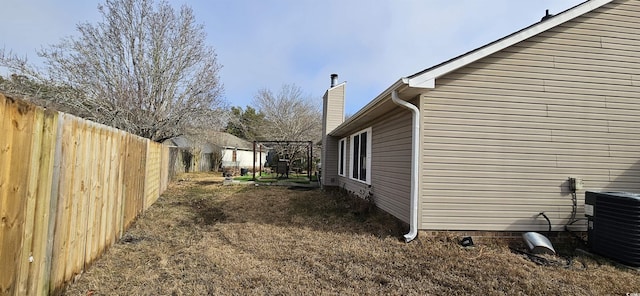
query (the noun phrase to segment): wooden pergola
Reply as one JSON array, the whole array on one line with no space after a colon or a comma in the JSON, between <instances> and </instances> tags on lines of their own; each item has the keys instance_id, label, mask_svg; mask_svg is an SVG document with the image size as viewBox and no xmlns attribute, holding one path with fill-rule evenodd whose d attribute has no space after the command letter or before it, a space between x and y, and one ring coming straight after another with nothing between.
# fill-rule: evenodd
<instances>
[{"instance_id":1,"label":"wooden pergola","mask_svg":"<svg viewBox=\"0 0 640 296\"><path fill-rule=\"evenodd\" d=\"M312 163L311 161L313 153L313 141L288 141L272 140L270 141L253 141L253 180L257 179L256 178L256 152L258 145L280 144L284 144L288 145L292 144L299 145L306 145L307 151L307 175L310 181L311 179ZM258 151L260 160L262 159L262 146ZM260 161L259 170L262 173L262 161Z\"/></svg>"}]
</instances>

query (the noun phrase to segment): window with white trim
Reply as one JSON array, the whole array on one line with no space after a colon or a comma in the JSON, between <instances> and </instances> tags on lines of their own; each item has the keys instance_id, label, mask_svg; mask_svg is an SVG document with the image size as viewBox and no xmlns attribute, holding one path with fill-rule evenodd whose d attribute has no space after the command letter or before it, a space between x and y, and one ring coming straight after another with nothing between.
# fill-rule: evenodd
<instances>
[{"instance_id":1,"label":"window with white trim","mask_svg":"<svg viewBox=\"0 0 640 296\"><path fill-rule=\"evenodd\" d=\"M359 181L369 184L371 183L371 128L368 128L351 136L350 164L351 171L350 178Z\"/></svg>"},{"instance_id":2,"label":"window with white trim","mask_svg":"<svg viewBox=\"0 0 640 296\"><path fill-rule=\"evenodd\" d=\"M338 175L346 177L346 169L347 169L345 164L346 162L346 138L344 138L338 141Z\"/></svg>"}]
</instances>

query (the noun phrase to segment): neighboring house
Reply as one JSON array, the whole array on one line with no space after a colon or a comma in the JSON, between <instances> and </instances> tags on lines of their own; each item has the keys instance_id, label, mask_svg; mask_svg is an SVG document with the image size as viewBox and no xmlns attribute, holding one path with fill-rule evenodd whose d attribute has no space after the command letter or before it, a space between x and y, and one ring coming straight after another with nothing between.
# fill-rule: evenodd
<instances>
[{"instance_id":1,"label":"neighboring house","mask_svg":"<svg viewBox=\"0 0 640 296\"><path fill-rule=\"evenodd\" d=\"M254 147L253 142L247 141L228 133L220 132L216 132L211 142L221 149L222 163L222 168L232 168L239 169L243 168L248 169L253 169L254 165ZM262 153L260 153L260 146L256 145L255 164L256 170L258 170L262 162L263 167L267 158L268 149L266 147L262 147Z\"/></svg>"},{"instance_id":2,"label":"neighboring house","mask_svg":"<svg viewBox=\"0 0 640 296\"><path fill-rule=\"evenodd\" d=\"M213 154L218 150L215 146L207 142L197 142L186 136L174 137L163 142L164 144L180 148L180 152L176 154L176 158L173 162L179 169L176 170L179 172L203 172L215 170L214 159Z\"/></svg>"},{"instance_id":3,"label":"neighboring house","mask_svg":"<svg viewBox=\"0 0 640 296\"><path fill-rule=\"evenodd\" d=\"M554 231L562 231L572 217L573 203L568 177L576 177L584 179L584 188L577 191L577 217L584 217L584 190L640 191L640 0L591 0L485 46L395 82L361 110L343 123L345 83L337 84L332 76L332 86L324 95L323 186L341 187L359 195L372 194L377 206L411 225L411 231L404 237L410 242L420 230L489 231L547 231L547 221L538 214L543 212L549 217ZM575 223L573 230L586 230L585 222Z\"/></svg>"},{"instance_id":4,"label":"neighboring house","mask_svg":"<svg viewBox=\"0 0 640 296\"><path fill-rule=\"evenodd\" d=\"M181 136L165 141L165 144L176 146L184 149L179 162L184 164L186 171L216 171L219 169L228 169L238 171L243 168L248 169L252 169L254 164L253 143L224 132L208 132L206 138L196 140L186 136ZM260 166L260 163L265 164L268 149L263 146L261 155L258 145L255 157L255 166L257 170Z\"/></svg>"}]
</instances>

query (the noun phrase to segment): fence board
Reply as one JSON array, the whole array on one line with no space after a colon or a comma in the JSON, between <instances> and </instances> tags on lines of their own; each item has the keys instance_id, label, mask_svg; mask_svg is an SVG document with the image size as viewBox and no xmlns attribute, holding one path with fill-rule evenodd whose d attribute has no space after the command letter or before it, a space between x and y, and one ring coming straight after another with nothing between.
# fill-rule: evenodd
<instances>
[{"instance_id":1,"label":"fence board","mask_svg":"<svg viewBox=\"0 0 640 296\"><path fill-rule=\"evenodd\" d=\"M20 272L21 249L27 206L27 182L29 170L28 166L30 158L29 151L31 146L33 126L34 106L25 103L20 101L6 100L5 108L7 108L3 117L3 132L5 140L10 142L3 146L3 171L0 178L0 226L0 239L3 243L0 247L0 274L4 274L0 287L0 292L5 295L19 294L18 284Z\"/></svg>"},{"instance_id":2,"label":"fence board","mask_svg":"<svg viewBox=\"0 0 640 296\"><path fill-rule=\"evenodd\" d=\"M58 190L58 200L56 210L56 215L52 255L50 287L52 291L61 288L65 281L65 272L70 235L72 203L73 199L72 194L75 163L75 157L77 146L77 140L74 136L76 128L73 121L70 116L62 114L61 117L62 132L61 145L60 166Z\"/></svg>"},{"instance_id":3,"label":"fence board","mask_svg":"<svg viewBox=\"0 0 640 296\"><path fill-rule=\"evenodd\" d=\"M125 163L126 167L124 178L125 190L124 202L125 206L124 228L128 228L138 215L142 212L144 205L144 185L145 159L146 153L144 153L147 144L140 140L135 136L128 134L127 136L127 155Z\"/></svg>"},{"instance_id":4,"label":"fence board","mask_svg":"<svg viewBox=\"0 0 640 296\"><path fill-rule=\"evenodd\" d=\"M106 214L106 231L105 238L106 244L110 245L115 241L118 227L118 225L114 222L117 221L117 210L118 200L121 195L117 185L121 183L118 175L119 171L118 160L119 150L120 152L118 133L112 129L108 129L108 136L110 140L109 166L108 183L105 187L109 196L105 216Z\"/></svg>"},{"instance_id":5,"label":"fence board","mask_svg":"<svg viewBox=\"0 0 640 296\"><path fill-rule=\"evenodd\" d=\"M159 195L160 189L160 180L161 176L160 171L161 167L160 162L162 144L152 142L148 141L146 162L145 185L145 199L144 210L151 206L157 199Z\"/></svg>"},{"instance_id":6,"label":"fence board","mask_svg":"<svg viewBox=\"0 0 640 296\"><path fill-rule=\"evenodd\" d=\"M78 250L82 255L83 259L79 261L82 265L81 269L83 268L84 264L92 261L93 244L95 233L94 223L97 199L95 193L96 179L95 175L98 170L100 170L100 164L97 160L97 154L96 152L98 148L95 143L97 142L96 128L94 123L89 123L86 132L86 146L87 148L84 161L85 165L85 193L84 216L85 218L82 225L82 233L86 236L82 237L84 246Z\"/></svg>"},{"instance_id":7,"label":"fence board","mask_svg":"<svg viewBox=\"0 0 640 296\"><path fill-rule=\"evenodd\" d=\"M90 122L81 122L81 118L77 118L77 124L81 125L81 139L82 153L76 158L79 165L77 168L81 173L81 177L79 180L77 187L80 192L80 199L78 199L78 220L76 220L75 234L76 244L72 256L73 267L70 272L69 276L73 279L75 275L83 271L84 263L90 259L86 257L86 247L89 240L88 223L92 202L91 190L92 182L92 173L95 169L95 164L92 160L93 144L93 134L94 124Z\"/></svg>"},{"instance_id":8,"label":"fence board","mask_svg":"<svg viewBox=\"0 0 640 296\"><path fill-rule=\"evenodd\" d=\"M25 194L26 208L24 223L24 230L22 234L22 247L18 256L19 262L17 285L17 294L22 295L26 295L28 287L29 274L32 255L31 249L34 237L36 202L36 195L40 165L39 167L39 162L42 151L41 140L42 142L44 119L44 113L42 109L34 109L33 115L28 117L31 121L31 143L30 147L21 147L21 149L28 150L29 160L25 165L28 175Z\"/></svg>"},{"instance_id":9,"label":"fence board","mask_svg":"<svg viewBox=\"0 0 640 296\"><path fill-rule=\"evenodd\" d=\"M40 295L45 294L48 289L47 248L51 222L50 221L51 212L50 214L51 195L54 167L55 147L57 135L57 129L58 117L56 112L49 111L45 111L44 115L41 141L39 144L41 147L37 180L36 185L36 206L34 216L34 235L31 246L33 261L30 265L29 276L27 283L27 295Z\"/></svg>"},{"instance_id":10,"label":"fence board","mask_svg":"<svg viewBox=\"0 0 640 296\"><path fill-rule=\"evenodd\" d=\"M60 192L63 158L63 154L64 114L58 114L56 122L55 133L55 146L53 160L53 166L51 182L51 194L49 206L49 217L45 250L45 255L43 265L43 276L39 281L37 289L39 293L44 295L56 290L56 285L58 282L54 275L53 263L56 258L54 251L56 246L56 232L57 222L60 216L58 217L61 193Z\"/></svg>"},{"instance_id":11,"label":"fence board","mask_svg":"<svg viewBox=\"0 0 640 296\"><path fill-rule=\"evenodd\" d=\"M126 167L123 178L124 190L123 202L124 210L124 228L128 228L129 224L132 222L136 212L135 205L134 197L135 191L135 176L136 178L135 170L133 162L134 162L138 159L135 159L135 149L133 141L133 137L126 135L125 138L126 147L125 148L126 153L124 162Z\"/></svg>"},{"instance_id":12,"label":"fence board","mask_svg":"<svg viewBox=\"0 0 640 296\"><path fill-rule=\"evenodd\" d=\"M161 188L159 193L161 194L165 191L167 190L168 184L170 179L169 176L170 175L169 168L169 160L170 148L167 146L163 145L162 147L161 164Z\"/></svg>"},{"instance_id":13,"label":"fence board","mask_svg":"<svg viewBox=\"0 0 640 296\"><path fill-rule=\"evenodd\" d=\"M126 134L119 132L118 135L119 142L118 167L118 195L116 209L116 239L121 238L123 234L125 222L125 200L126 192L125 169L127 150L127 144L128 140Z\"/></svg>"},{"instance_id":14,"label":"fence board","mask_svg":"<svg viewBox=\"0 0 640 296\"><path fill-rule=\"evenodd\" d=\"M84 181L84 170L82 170L85 146L84 132L85 126L78 123L76 118L72 118L73 124L75 128L73 136L74 140L77 144L76 152L72 157L74 172L71 184L71 198L69 216L69 226L68 233L69 243L66 250L64 278L65 283L73 278L73 274L76 267L76 262L79 240L78 242L79 221L81 218L84 195L83 183Z\"/></svg>"},{"instance_id":15,"label":"fence board","mask_svg":"<svg viewBox=\"0 0 640 296\"><path fill-rule=\"evenodd\" d=\"M9 214L8 202L9 196L9 180L11 168L10 165L12 149L13 129L11 126L11 118L10 114L12 109L11 102L2 95L0 95L0 133L4 136L0 138L0 220L0 242L3 243L0 247L0 294L5 295L12 295L14 279L13 259L10 255L11 249L9 245L5 245L4 242L12 238L8 234L9 229L8 224L4 221Z\"/></svg>"},{"instance_id":16,"label":"fence board","mask_svg":"<svg viewBox=\"0 0 640 296\"><path fill-rule=\"evenodd\" d=\"M109 139L107 136L107 130L103 128L99 130L99 137L96 143L99 147L99 155L100 169L97 170L96 196L98 203L97 202L96 215L94 225L97 235L94 237L91 261L95 260L101 255L103 250L107 247L106 242L106 214L105 212L108 193L105 191L106 185L110 183L108 179L110 152Z\"/></svg>"}]
</instances>

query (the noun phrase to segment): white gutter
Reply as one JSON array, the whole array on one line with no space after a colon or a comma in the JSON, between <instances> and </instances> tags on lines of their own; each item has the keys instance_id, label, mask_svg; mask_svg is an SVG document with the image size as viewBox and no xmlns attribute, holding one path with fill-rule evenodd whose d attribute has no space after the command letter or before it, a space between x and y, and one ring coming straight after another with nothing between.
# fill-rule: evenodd
<instances>
[{"instance_id":1,"label":"white gutter","mask_svg":"<svg viewBox=\"0 0 640 296\"><path fill-rule=\"evenodd\" d=\"M410 213L410 232L404 235L404 237L406 242L410 242L416 238L418 233L417 229L418 227L418 197L419 181L418 177L419 169L418 162L419 164L419 136L420 132L419 128L420 112L418 108L412 104L402 100L398 96L397 90L393 90L391 94L392 101L396 104L405 108L409 109L412 113L413 132L412 139L411 168Z\"/></svg>"}]
</instances>

